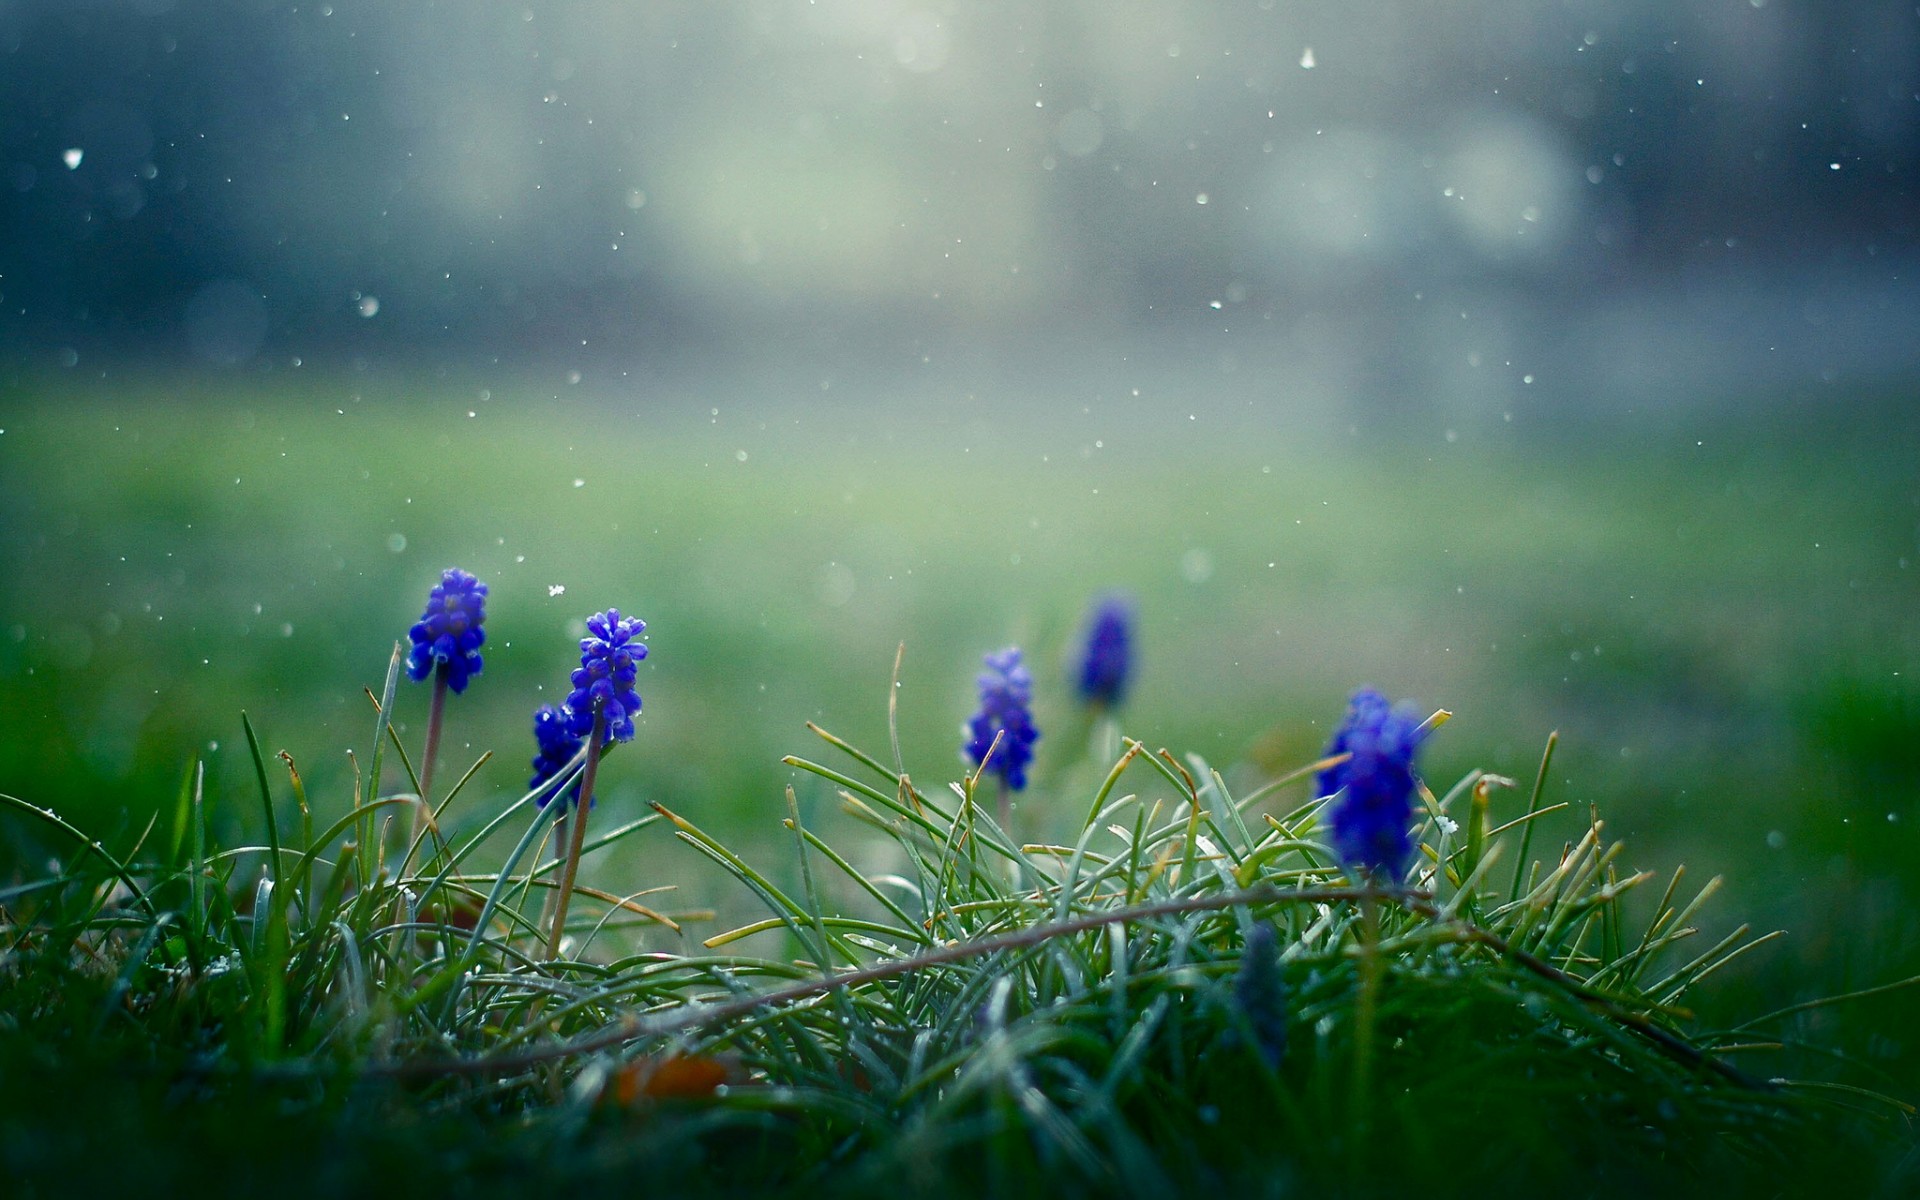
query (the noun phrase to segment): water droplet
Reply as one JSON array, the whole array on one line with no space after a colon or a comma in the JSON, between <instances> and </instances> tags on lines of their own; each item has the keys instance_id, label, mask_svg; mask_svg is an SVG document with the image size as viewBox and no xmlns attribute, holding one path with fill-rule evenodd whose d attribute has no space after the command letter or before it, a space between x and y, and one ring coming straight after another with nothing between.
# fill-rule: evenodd
<instances>
[{"instance_id":1,"label":"water droplet","mask_svg":"<svg viewBox=\"0 0 1920 1200\"><path fill-rule=\"evenodd\" d=\"M559 584L550 584L547 589L549 597L556 597L564 594L566 590L565 585Z\"/></svg>"},{"instance_id":2,"label":"water droplet","mask_svg":"<svg viewBox=\"0 0 1920 1200\"><path fill-rule=\"evenodd\" d=\"M577 489L584 487L586 481L582 478L575 478L572 483L572 486Z\"/></svg>"},{"instance_id":3,"label":"water droplet","mask_svg":"<svg viewBox=\"0 0 1920 1200\"><path fill-rule=\"evenodd\" d=\"M71 148L64 151L61 158L69 170L75 170L80 166L84 157L84 150L80 148Z\"/></svg>"},{"instance_id":4,"label":"water droplet","mask_svg":"<svg viewBox=\"0 0 1920 1200\"><path fill-rule=\"evenodd\" d=\"M408 544L408 540L403 534L396 532L389 536L386 543L389 550L396 554L404 551Z\"/></svg>"},{"instance_id":5,"label":"water droplet","mask_svg":"<svg viewBox=\"0 0 1920 1200\"><path fill-rule=\"evenodd\" d=\"M1305 46L1299 61L1300 68L1310 70L1315 68L1317 64L1313 50L1311 46Z\"/></svg>"},{"instance_id":6,"label":"water droplet","mask_svg":"<svg viewBox=\"0 0 1920 1200\"><path fill-rule=\"evenodd\" d=\"M377 315L380 305L378 298L370 295L360 297L356 307L360 316L369 319Z\"/></svg>"}]
</instances>

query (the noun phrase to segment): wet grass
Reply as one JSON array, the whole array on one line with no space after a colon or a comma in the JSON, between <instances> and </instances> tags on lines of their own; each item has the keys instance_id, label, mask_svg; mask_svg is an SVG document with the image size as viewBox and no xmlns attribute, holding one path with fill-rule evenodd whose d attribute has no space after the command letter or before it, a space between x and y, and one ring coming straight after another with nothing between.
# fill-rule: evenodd
<instances>
[{"instance_id":1,"label":"wet grass","mask_svg":"<svg viewBox=\"0 0 1920 1200\"><path fill-rule=\"evenodd\" d=\"M745 1194L1091 1195L1483 1193L1486 1188L1899 1188L1909 1108L1837 1072L1799 1037L1805 1021L1867 998L1837 996L1715 1028L1687 1011L1701 981L1764 943L1747 930L1705 939L1696 921L1714 889L1630 869L1598 817L1543 802L1543 766L1516 817L1493 796L1514 783L1472 771L1440 795L1418 792L1420 852L1404 880L1355 879L1328 849L1314 761L1241 793L1205 761L1124 739L1117 759L1086 758L1086 786L1056 788L1004 827L978 774L936 790L822 729L815 749L786 763L831 787L837 804L809 821L786 792L787 870L774 871L667 807L588 840L600 863L658 831L726 888L758 899L761 917L696 941L685 927L714 916L584 887L560 954L547 953L543 909L559 873L553 820L525 794L462 834L451 818L477 801L455 786L419 837L404 835L415 798L366 786L340 821L318 827L301 778L250 749L264 812L293 794L297 826L269 817L267 844L222 847L211 837L202 775L123 857L50 812L1 796L0 811L67 846L74 864L7 891L0 1043L12 1082L0 1107L8 1179L20 1195L69 1194L76 1185L204 1192L267 1186L291 1196L401 1184L488 1195L559 1185L624 1196L683 1190ZM1538 833L1579 837L1546 860L1526 857ZM381 709L370 734L414 774ZM646 950L648 929L679 937L672 951ZM83 1113L65 1098L98 1091ZM609 772L644 767L624 753Z\"/></svg>"},{"instance_id":2,"label":"wet grass","mask_svg":"<svg viewBox=\"0 0 1920 1200\"><path fill-rule=\"evenodd\" d=\"M346 812L381 665L438 569L456 562L494 583L487 673L455 705L450 758L493 750L452 820L463 836L520 792L532 706L556 698L581 616L614 603L643 614L651 627L641 737L602 791L607 829L667 807L799 889L782 790L791 783L804 827L842 820L836 789L784 763L812 719L870 747L890 744L884 709L896 645L906 642L896 735L919 780L950 774L979 652L1018 640L1037 665L1040 792L1074 799L1022 805L1033 829L1068 839L1093 780L1058 657L1091 594L1119 585L1141 602L1143 671L1125 729L1144 743L1201 754L1236 792L1313 759L1348 689L1367 681L1459 711L1427 768L1448 781L1478 769L1525 779L1550 728L1564 732L1549 791L1571 807L1533 854L1579 841L1591 803L1645 860L1729 875L1728 895L1703 916L1714 939L1740 919L1791 935L1734 961L1690 998L1711 1031L1813 996L1877 986L1918 970L1914 652L1916 489L1907 433L1805 420L1799 437L1725 420L1569 440L1501 434L1447 441L1091 412L1026 431L957 411L808 415L691 395L624 403L532 403L374 382L363 386L17 394L0 401L0 790L54 808L122 857L177 801L191 759L205 759L205 826L217 845L257 845L264 829L238 710L249 710L267 755L286 748L305 778L321 828ZM255 1081L289 1111L317 1113L400 1162L492 1162L509 1179L515 1153L420 1119L410 1084ZM601 856L591 883L616 893L676 884L679 907L718 910L685 937L635 929L636 952L676 950L765 913L653 825ZM1848 1056L1802 1073L1914 1094L1920 1054L1899 1032L1906 999L1895 993L1793 1016L1784 1034ZM129 1040L153 1049L152 1032L107 1023L100 1046L9 1050L33 1078L114 1073ZM0 836L9 889L84 867L58 835L28 819ZM164 1054L120 1111L137 1124L198 1088L192 1039ZM1438 1146L1473 1140L1437 1093L1422 1101ZM885 849L881 831L849 826L836 842L854 862ZM393 713L402 740L418 738L425 697L402 690ZM695 1154L650 1116L633 1136L651 1152ZM1439 1003L1475 1027L1507 1019L1461 993ZM250 936L242 873L227 875L235 940ZM62 987L106 1005L100 972L77 969ZM115 932L102 961L142 961L137 937ZM1652 901L1627 894L1625 916L1646 926ZM1497 973L1475 983L1511 1000L1518 984ZM739 1113L689 1115L731 1131ZM1449 1059L1416 1037L1438 1078ZM513 1088L500 1113L535 1112ZM1519 1101L1487 1118L1507 1130Z\"/></svg>"}]
</instances>

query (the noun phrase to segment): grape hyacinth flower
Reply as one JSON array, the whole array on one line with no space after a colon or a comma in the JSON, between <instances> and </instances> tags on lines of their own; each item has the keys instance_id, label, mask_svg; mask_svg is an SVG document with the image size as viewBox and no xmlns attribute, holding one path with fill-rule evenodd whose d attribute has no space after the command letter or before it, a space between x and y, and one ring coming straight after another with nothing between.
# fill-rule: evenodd
<instances>
[{"instance_id":1,"label":"grape hyacinth flower","mask_svg":"<svg viewBox=\"0 0 1920 1200\"><path fill-rule=\"evenodd\" d=\"M1414 778L1413 759L1427 732L1411 710L1393 707L1384 695L1370 688L1354 693L1345 718L1327 749L1328 756L1346 753L1349 759L1320 773L1320 794L1333 797L1330 815L1333 845L1347 866L1397 884L1403 880L1414 850L1412 838Z\"/></svg>"},{"instance_id":2,"label":"grape hyacinth flower","mask_svg":"<svg viewBox=\"0 0 1920 1200\"><path fill-rule=\"evenodd\" d=\"M463 693L471 677L480 673L483 663L479 650L485 640L484 626L487 585L460 568L448 568L432 588L422 618L408 631L412 646L408 663L408 675L417 682L433 674L434 686L419 777L419 800L414 827L416 839L429 818L428 800L441 734L446 693Z\"/></svg>"},{"instance_id":3,"label":"grape hyacinth flower","mask_svg":"<svg viewBox=\"0 0 1920 1200\"><path fill-rule=\"evenodd\" d=\"M963 727L965 756L978 767L993 751L989 768L1000 776L1007 790L1018 791L1026 787L1027 768L1033 757L1033 744L1041 734L1031 721L1031 674L1021 663L1022 653L1016 646L985 656L986 671L978 677L981 710Z\"/></svg>"},{"instance_id":4,"label":"grape hyacinth flower","mask_svg":"<svg viewBox=\"0 0 1920 1200\"><path fill-rule=\"evenodd\" d=\"M615 741L629 741L636 735L632 716L641 711L641 700L636 690L637 664L647 656L647 645L635 639L645 630L645 622L637 618L622 618L617 608L588 618L587 627L591 636L580 641L581 665L571 676L573 690L566 702L572 734L583 737L593 731L597 712L605 716L605 736Z\"/></svg>"},{"instance_id":5,"label":"grape hyacinth flower","mask_svg":"<svg viewBox=\"0 0 1920 1200\"><path fill-rule=\"evenodd\" d=\"M485 604L488 586L460 568L449 568L443 573L442 580L432 588L424 613L408 633L412 643L407 673L418 682L437 670L445 675L446 686L456 694L464 691L471 676L481 673L483 662L479 650L484 643Z\"/></svg>"},{"instance_id":6,"label":"grape hyacinth flower","mask_svg":"<svg viewBox=\"0 0 1920 1200\"><path fill-rule=\"evenodd\" d=\"M563 710L550 705L542 705L534 712L533 725L538 752L532 761L533 774L528 783L529 791L537 791L536 804L544 809L557 794L545 786L563 771L576 758L585 741L571 732L569 715ZM576 779L557 797L577 804L580 797L580 778ZM558 809L562 814L567 806L564 802Z\"/></svg>"},{"instance_id":7,"label":"grape hyacinth flower","mask_svg":"<svg viewBox=\"0 0 1920 1200\"><path fill-rule=\"evenodd\" d=\"M558 958L564 936L566 917L577 874L598 766L609 741L629 741L635 736L634 715L641 711L641 699L636 689L638 663L647 657L648 647L637 639L646 627L640 618L623 618L616 608L589 617L586 624L590 636L580 641L580 666L570 675L573 689L560 713L567 736L587 739L587 754L570 818L563 808L561 819L570 821L568 846L554 905L548 943L549 957Z\"/></svg>"},{"instance_id":8,"label":"grape hyacinth flower","mask_svg":"<svg viewBox=\"0 0 1920 1200\"><path fill-rule=\"evenodd\" d=\"M1239 969L1234 980L1233 995L1252 1040L1251 1049L1272 1069L1278 1069L1284 1058L1287 1041L1287 990L1281 974L1277 934L1270 923L1260 922L1254 926L1246 938Z\"/></svg>"},{"instance_id":9,"label":"grape hyacinth flower","mask_svg":"<svg viewBox=\"0 0 1920 1200\"><path fill-rule=\"evenodd\" d=\"M1079 694L1088 705L1103 709L1117 709L1123 700L1133 667L1133 631L1134 617L1132 605L1122 596L1110 595L1101 600L1088 622L1077 682Z\"/></svg>"}]
</instances>

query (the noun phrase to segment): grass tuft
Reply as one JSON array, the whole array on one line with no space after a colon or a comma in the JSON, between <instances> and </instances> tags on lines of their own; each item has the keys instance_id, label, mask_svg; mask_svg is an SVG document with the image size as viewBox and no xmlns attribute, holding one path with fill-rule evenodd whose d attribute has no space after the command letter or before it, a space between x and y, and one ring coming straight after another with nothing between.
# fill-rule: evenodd
<instances>
[{"instance_id":1,"label":"grass tuft","mask_svg":"<svg viewBox=\"0 0 1920 1200\"><path fill-rule=\"evenodd\" d=\"M247 722L269 844L220 847L210 839L199 767L186 772L171 834L120 856L43 807L0 796L0 811L50 830L78 853L0 896L0 1066L9 1082L0 1152L19 1196L79 1190L134 1172L155 1189L273 1184L282 1193L419 1184L482 1194L583 1187L618 1195L686 1188L753 1193L1102 1195L1463 1193L1562 1184L1590 1194L1630 1187L1880 1187L1896 1169L1909 1107L1876 1092L1862 1069L1791 1078L1808 1019L1832 1006L1914 985L1906 979L1708 1029L1689 1015L1700 982L1770 940L1741 927L1690 953L1712 891L1628 869L1596 812L1566 830L1567 806L1543 804L1548 748L1524 811L1503 820L1493 811L1506 780L1474 771L1425 805L1415 866L1391 886L1350 880L1324 836L1313 761L1236 796L1208 763L1124 738L1114 761L1051 773L1089 790L1027 797L1018 838L968 777L944 792L917 789L900 759L896 709L888 708L892 765L815 726L833 761L786 758L801 777L785 794L786 861L759 864L667 807L580 846L586 856L663 828L766 910L763 919L682 938L714 915L601 891L548 856L555 823L531 795L484 801L484 755L412 834L390 819L419 796L379 793L378 764L389 738L397 655L376 713L371 775L315 829L298 772L285 760L302 812L297 844L284 844L258 736ZM138 1148L133 1158L81 1154L87 1136ZM568 889L564 932L543 921L549 895ZM1562 851L1532 861L1535 834Z\"/></svg>"}]
</instances>

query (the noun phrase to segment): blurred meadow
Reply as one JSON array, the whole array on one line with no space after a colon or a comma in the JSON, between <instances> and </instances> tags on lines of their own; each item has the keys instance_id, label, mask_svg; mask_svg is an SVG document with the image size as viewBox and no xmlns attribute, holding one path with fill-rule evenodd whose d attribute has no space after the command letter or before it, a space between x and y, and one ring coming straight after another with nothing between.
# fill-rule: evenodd
<instances>
[{"instance_id":1,"label":"blurred meadow","mask_svg":"<svg viewBox=\"0 0 1920 1200\"><path fill-rule=\"evenodd\" d=\"M0 787L130 847L201 756L215 822L241 841L259 819L238 714L296 762L319 811L345 812L389 654L442 568L461 565L491 585L486 672L450 705L444 772L494 753L449 818L468 829L525 788L533 706L559 699L587 613L616 606L649 622L639 738L609 764L598 793L611 823L664 803L738 844L775 847L788 783L814 826L837 821L832 791L779 760L818 749L809 720L890 760L887 692L900 644L899 752L923 788L954 777L981 654L1019 643L1035 668L1041 780L1088 770L1065 666L1088 605L1115 589L1139 602L1141 670L1122 729L1251 783L1312 761L1359 684L1454 712L1423 763L1436 793L1475 767L1518 780L1495 813L1519 814L1550 731L1561 732L1546 797L1571 809L1542 835L1577 840L1594 805L1636 865L1729 879L1707 921L1790 931L1722 973L1719 998L1744 1011L1920 973L1920 429L1913 187L1920 174L1914 14L1882 5L1572 5L1548 14L1492 2L1368 14L1290 3L972 10L940 5L500 5L468 23L431 4L144 3L0 5L0 170ZM675 883L681 906L752 917L712 870L655 828L589 868L612 891ZM1893 998L1822 1017L1828 1037L1920 1099L1920 1058ZM0 884L32 877L58 848L0 824ZM394 718L411 748L425 722L426 689L403 685ZM1021 813L1036 836L1083 813Z\"/></svg>"}]
</instances>

